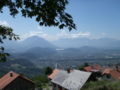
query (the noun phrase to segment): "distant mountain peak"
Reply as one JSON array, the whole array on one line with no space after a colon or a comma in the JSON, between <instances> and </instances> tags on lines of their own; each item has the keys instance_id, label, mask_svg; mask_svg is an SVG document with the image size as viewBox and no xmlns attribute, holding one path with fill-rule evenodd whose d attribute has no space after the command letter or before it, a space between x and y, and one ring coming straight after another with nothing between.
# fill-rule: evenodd
<instances>
[{"instance_id":1,"label":"distant mountain peak","mask_svg":"<svg viewBox=\"0 0 120 90\"><path fill-rule=\"evenodd\" d=\"M22 52L32 48L38 47L45 48L56 48L56 46L52 44L48 41L38 36L32 36L22 41L13 43L12 42L6 45L7 48L11 50L11 47L14 51L18 52Z\"/></svg>"},{"instance_id":2,"label":"distant mountain peak","mask_svg":"<svg viewBox=\"0 0 120 90\"><path fill-rule=\"evenodd\" d=\"M28 40L45 40L41 37L37 36L33 36L29 37L23 41Z\"/></svg>"}]
</instances>

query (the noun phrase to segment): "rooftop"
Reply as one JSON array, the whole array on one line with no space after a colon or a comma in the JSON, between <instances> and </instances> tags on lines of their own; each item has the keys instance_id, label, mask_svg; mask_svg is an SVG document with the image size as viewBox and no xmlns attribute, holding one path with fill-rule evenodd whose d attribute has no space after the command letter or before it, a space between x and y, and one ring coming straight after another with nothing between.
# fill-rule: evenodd
<instances>
[{"instance_id":1,"label":"rooftop","mask_svg":"<svg viewBox=\"0 0 120 90\"><path fill-rule=\"evenodd\" d=\"M84 67L84 70L88 72L96 72L101 70L102 68L100 65L96 64L95 65L89 66Z\"/></svg>"},{"instance_id":2,"label":"rooftop","mask_svg":"<svg viewBox=\"0 0 120 90\"><path fill-rule=\"evenodd\" d=\"M12 71L11 71L6 74L1 78L0 79L0 89L3 89L4 88L13 81L17 78L20 77L32 83L34 83L32 81L25 77Z\"/></svg>"},{"instance_id":3,"label":"rooftop","mask_svg":"<svg viewBox=\"0 0 120 90\"><path fill-rule=\"evenodd\" d=\"M73 70L73 71L69 73L67 71L63 71L63 70L59 72L57 76L56 74L56 77L51 81L54 83L59 85L60 86L64 87L65 89L74 90L80 90L81 87L82 89L82 87L88 79L90 77L91 73L90 72L86 72L77 70Z\"/></svg>"},{"instance_id":4,"label":"rooftop","mask_svg":"<svg viewBox=\"0 0 120 90\"><path fill-rule=\"evenodd\" d=\"M59 69L54 69L52 73L52 75L51 73L48 77L49 79L53 79L60 71Z\"/></svg>"}]
</instances>

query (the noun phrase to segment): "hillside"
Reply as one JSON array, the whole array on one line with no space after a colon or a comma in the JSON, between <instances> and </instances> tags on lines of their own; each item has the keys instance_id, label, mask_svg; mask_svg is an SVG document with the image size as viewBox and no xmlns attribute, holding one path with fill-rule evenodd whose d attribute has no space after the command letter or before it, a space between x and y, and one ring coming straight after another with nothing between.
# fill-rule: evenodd
<instances>
[{"instance_id":1,"label":"hillside","mask_svg":"<svg viewBox=\"0 0 120 90\"><path fill-rule=\"evenodd\" d=\"M20 73L22 73L28 76L32 76L41 74L42 73L43 73L41 69L37 68L34 64L26 59L21 58L17 59L19 58L15 59L16 58L12 59L11 59L6 62L2 63L0 63L0 75L2 75L10 71L14 71Z\"/></svg>"},{"instance_id":2,"label":"hillside","mask_svg":"<svg viewBox=\"0 0 120 90\"><path fill-rule=\"evenodd\" d=\"M85 84L85 86L80 90L119 90L120 88L120 84L119 86L120 81L113 81L115 82L111 81L112 82L108 81L97 81L95 82L89 82Z\"/></svg>"}]
</instances>

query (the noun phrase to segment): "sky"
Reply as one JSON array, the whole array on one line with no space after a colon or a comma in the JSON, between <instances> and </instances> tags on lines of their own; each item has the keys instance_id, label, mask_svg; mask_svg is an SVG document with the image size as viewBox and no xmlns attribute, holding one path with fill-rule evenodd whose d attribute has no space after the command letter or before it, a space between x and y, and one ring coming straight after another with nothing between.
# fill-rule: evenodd
<instances>
[{"instance_id":1,"label":"sky","mask_svg":"<svg viewBox=\"0 0 120 90\"><path fill-rule=\"evenodd\" d=\"M38 22L35 21L35 19L31 19L22 17L21 14L18 14L14 19L13 17L9 15L9 13L8 9L4 8L4 13L0 14L0 23L1 25L5 25L13 28L15 34L20 35L20 38L23 39L36 35L44 38L47 40L53 41L56 40L64 38L83 38L83 37L92 39L105 38L111 38L120 39L120 0L68 0L69 2L69 3L66 8L66 12L67 12L72 15L74 21L77 27L77 30L72 30L70 33L69 30L65 28L66 29L60 30L59 28L55 27L45 27L39 26Z\"/></svg>"}]
</instances>

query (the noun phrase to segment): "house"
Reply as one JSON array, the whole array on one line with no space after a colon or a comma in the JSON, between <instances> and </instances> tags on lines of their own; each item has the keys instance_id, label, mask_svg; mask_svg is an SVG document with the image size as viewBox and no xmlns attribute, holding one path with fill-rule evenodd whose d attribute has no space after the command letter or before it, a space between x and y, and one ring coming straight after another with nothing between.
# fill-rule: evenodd
<instances>
[{"instance_id":1,"label":"house","mask_svg":"<svg viewBox=\"0 0 120 90\"><path fill-rule=\"evenodd\" d=\"M119 72L115 70L111 70L110 74L112 78L116 80L120 80L120 72Z\"/></svg>"},{"instance_id":2,"label":"house","mask_svg":"<svg viewBox=\"0 0 120 90\"><path fill-rule=\"evenodd\" d=\"M109 78L116 80L120 80L120 72L116 70L110 68L106 68L103 72L102 74L105 76L109 76Z\"/></svg>"},{"instance_id":3,"label":"house","mask_svg":"<svg viewBox=\"0 0 120 90\"><path fill-rule=\"evenodd\" d=\"M89 66L84 67L83 69L88 72L98 72L102 70L102 67L100 65L96 64L95 65Z\"/></svg>"},{"instance_id":4,"label":"house","mask_svg":"<svg viewBox=\"0 0 120 90\"><path fill-rule=\"evenodd\" d=\"M114 69L109 68L105 68L102 73L102 74L106 75L104 74L109 75L111 71L112 70Z\"/></svg>"},{"instance_id":5,"label":"house","mask_svg":"<svg viewBox=\"0 0 120 90\"><path fill-rule=\"evenodd\" d=\"M64 70L60 70L59 72L51 81L53 85L53 90L80 90L85 83L87 81L91 74L90 72L81 71L77 70L73 70L70 72Z\"/></svg>"},{"instance_id":6,"label":"house","mask_svg":"<svg viewBox=\"0 0 120 90\"><path fill-rule=\"evenodd\" d=\"M6 74L1 78L0 79L0 90L35 90L35 86L33 82L29 79L23 76L12 71L10 71L10 72Z\"/></svg>"}]
</instances>

